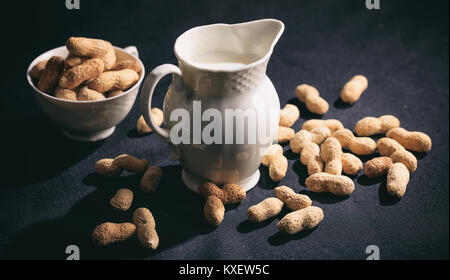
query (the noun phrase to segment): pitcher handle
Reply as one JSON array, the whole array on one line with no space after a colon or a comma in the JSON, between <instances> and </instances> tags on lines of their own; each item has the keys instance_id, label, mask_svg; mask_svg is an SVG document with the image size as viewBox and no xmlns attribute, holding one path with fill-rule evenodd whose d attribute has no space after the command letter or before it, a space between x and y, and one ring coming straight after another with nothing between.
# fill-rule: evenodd
<instances>
[{"instance_id":1,"label":"pitcher handle","mask_svg":"<svg viewBox=\"0 0 450 280\"><path fill-rule=\"evenodd\" d=\"M153 69L150 74L146 78L142 89L141 94L140 108L146 122L151 128L165 140L170 142L169 139L170 132L169 129L158 127L151 113L151 103L154 90L159 81L165 76L169 74L178 75L181 79L181 70L177 66L170 64L163 64Z\"/></svg>"}]
</instances>

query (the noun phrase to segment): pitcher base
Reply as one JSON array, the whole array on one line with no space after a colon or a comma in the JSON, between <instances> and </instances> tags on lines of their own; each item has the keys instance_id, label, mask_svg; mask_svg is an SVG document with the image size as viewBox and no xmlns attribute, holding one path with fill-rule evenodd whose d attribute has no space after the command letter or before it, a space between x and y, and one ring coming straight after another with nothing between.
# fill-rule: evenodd
<instances>
[{"instance_id":1,"label":"pitcher base","mask_svg":"<svg viewBox=\"0 0 450 280\"><path fill-rule=\"evenodd\" d=\"M198 193L198 189L200 185L200 184L204 182L205 181L193 175L184 169L182 171L182 179L184 183L187 187L190 190ZM241 186L246 192L253 188L258 182L260 177L260 173L258 169L252 174L252 175L245 179L241 181L237 182L237 184Z\"/></svg>"}]
</instances>

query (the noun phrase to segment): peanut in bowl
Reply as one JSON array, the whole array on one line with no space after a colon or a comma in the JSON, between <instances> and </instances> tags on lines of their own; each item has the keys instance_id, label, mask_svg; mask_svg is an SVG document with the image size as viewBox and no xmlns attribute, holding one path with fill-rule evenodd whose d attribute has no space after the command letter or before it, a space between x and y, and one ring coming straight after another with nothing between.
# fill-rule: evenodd
<instances>
[{"instance_id":1,"label":"peanut in bowl","mask_svg":"<svg viewBox=\"0 0 450 280\"><path fill-rule=\"evenodd\" d=\"M38 103L47 116L59 126L67 137L79 141L96 141L104 139L111 135L115 131L115 126L121 122L127 115L130 111L136 99L142 81L145 74L145 69L143 63L138 57L138 51L133 45L125 48L113 47L118 62L126 60L132 60L137 61L141 69L138 81L124 92L120 94L99 100L89 100L85 101L62 99L42 91L38 89L37 84L30 75L30 72L36 64L53 56L59 56L65 58L70 54L65 45L57 48L50 50L42 54L32 61L27 70L27 80L34 93L34 95Z\"/></svg>"}]
</instances>

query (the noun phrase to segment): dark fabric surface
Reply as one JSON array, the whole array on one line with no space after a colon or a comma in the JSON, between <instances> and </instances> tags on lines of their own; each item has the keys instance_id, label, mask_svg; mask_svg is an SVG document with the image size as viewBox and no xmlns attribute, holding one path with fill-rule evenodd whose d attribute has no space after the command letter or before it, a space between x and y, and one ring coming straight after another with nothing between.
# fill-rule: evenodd
<instances>
[{"instance_id":1,"label":"dark fabric surface","mask_svg":"<svg viewBox=\"0 0 450 280\"><path fill-rule=\"evenodd\" d=\"M81 1L81 10L66 11L63 1L36 1L2 4L2 48L1 119L3 151L0 197L0 258L66 258L65 248L72 243L80 247L81 258L162 259L364 259L366 246L373 244L379 246L382 259L427 259L448 258L449 242L449 64L448 1L381 1L381 10L367 10L363 1L196 1ZM139 113L138 99L131 112L108 139L94 143L80 143L68 139L43 115L25 80L26 67L37 55L64 43L69 36L103 37L118 46L136 45L147 72L163 63L176 63L173 48L174 40L184 31L195 26L219 22L235 23L267 17L282 20L287 26L270 60L267 73L277 89L282 106L288 102L298 104L301 111L301 119L293 126L298 131L306 119L315 117L294 99L294 87L301 83L313 84L330 104L330 110L323 118L338 118L349 129L362 117L395 114L406 129L423 131L433 139L433 148L428 154L419 154L418 170L413 173L405 195L400 201L386 195L384 179L368 180L361 175L355 177L356 190L350 197L310 194L314 205L321 207L325 215L323 222L315 229L289 237L277 233L276 224L281 216L253 226L246 219L246 208L272 195L275 184L268 177L266 168L261 167L261 180L242 203L228 208L223 223L216 229L208 226L203 217L203 199L186 188L180 178L181 168L178 162L170 161L168 147L154 134L138 137L135 127ZM136 240L107 248L94 247L90 240L92 230L98 223L130 221L133 208L146 206L154 213L161 244L155 253L141 248ZM102 179L92 172L95 161L104 157L113 157L122 153L148 158L151 164L162 166L164 173L160 188L153 194L143 194L138 188L139 176L127 173L116 179ZM356 105L348 106L337 100L343 84L355 74L365 74L370 86ZM305 193L306 169L286 146L285 151L289 164L287 176L279 184L288 185L298 192ZM121 214L110 209L109 200L118 187L129 187L136 192L131 211ZM166 77L154 97L154 105L160 106L169 81Z\"/></svg>"}]
</instances>

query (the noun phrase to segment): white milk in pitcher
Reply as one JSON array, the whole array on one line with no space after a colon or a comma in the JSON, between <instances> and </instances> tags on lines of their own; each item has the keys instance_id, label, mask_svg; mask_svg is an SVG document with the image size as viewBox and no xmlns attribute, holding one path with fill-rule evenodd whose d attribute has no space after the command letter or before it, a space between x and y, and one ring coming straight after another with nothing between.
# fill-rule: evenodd
<instances>
[{"instance_id":1,"label":"white milk in pitcher","mask_svg":"<svg viewBox=\"0 0 450 280\"><path fill-rule=\"evenodd\" d=\"M244 53L222 52L215 52L211 53L207 53L198 55L193 57L193 61L196 66L203 68L207 68L211 70L222 70L227 71L239 69L243 66L250 64L256 61L261 57L256 54L250 53Z\"/></svg>"}]
</instances>

